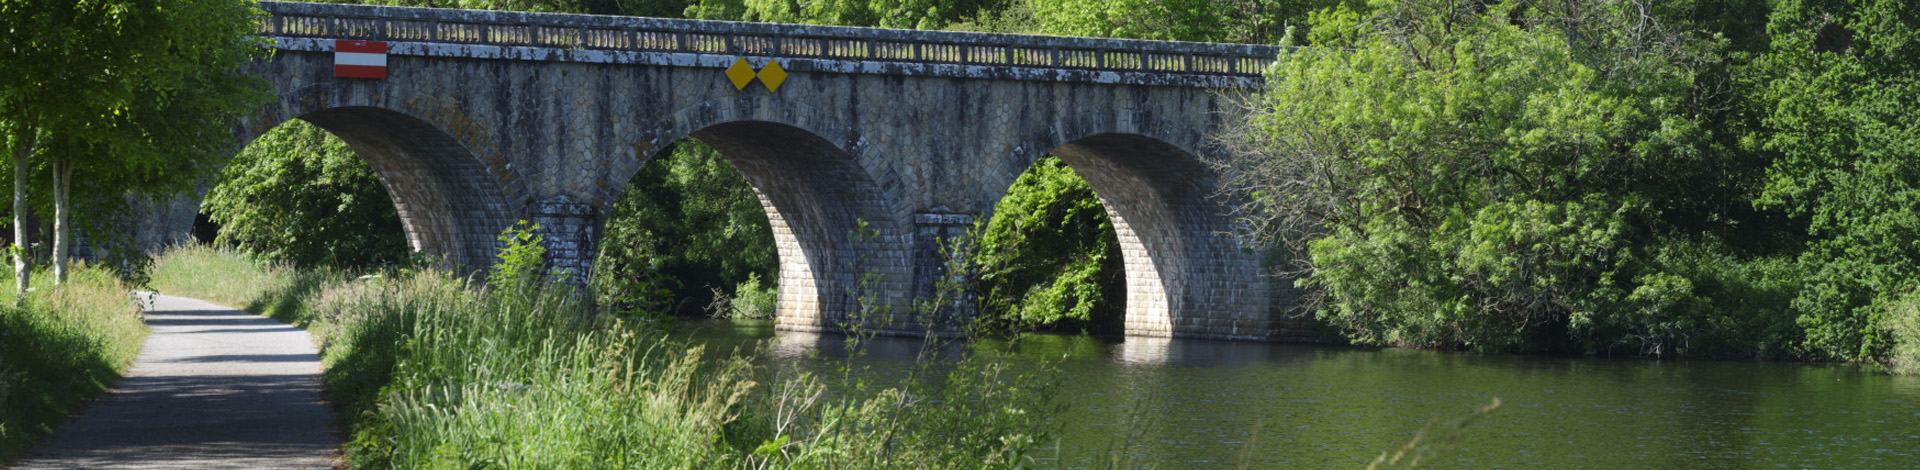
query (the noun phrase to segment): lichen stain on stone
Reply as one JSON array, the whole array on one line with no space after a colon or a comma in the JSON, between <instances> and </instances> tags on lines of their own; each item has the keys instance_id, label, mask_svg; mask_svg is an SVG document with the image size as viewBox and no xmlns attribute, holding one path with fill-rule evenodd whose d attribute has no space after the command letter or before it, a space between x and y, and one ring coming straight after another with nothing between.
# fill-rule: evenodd
<instances>
[{"instance_id":1,"label":"lichen stain on stone","mask_svg":"<svg viewBox=\"0 0 1920 470\"><path fill-rule=\"evenodd\" d=\"M633 151L633 157L636 163L644 162L648 156L654 152L656 148L652 143L642 140L636 140L629 144Z\"/></svg>"},{"instance_id":2,"label":"lichen stain on stone","mask_svg":"<svg viewBox=\"0 0 1920 470\"><path fill-rule=\"evenodd\" d=\"M506 169L510 162L498 151L488 129L478 124L473 117L457 108L457 104L450 104L444 101L427 97L413 97L406 102L407 108L423 111L423 116L432 125L438 127L466 147L470 154L487 165L488 172L501 184L512 184L516 178Z\"/></svg>"}]
</instances>

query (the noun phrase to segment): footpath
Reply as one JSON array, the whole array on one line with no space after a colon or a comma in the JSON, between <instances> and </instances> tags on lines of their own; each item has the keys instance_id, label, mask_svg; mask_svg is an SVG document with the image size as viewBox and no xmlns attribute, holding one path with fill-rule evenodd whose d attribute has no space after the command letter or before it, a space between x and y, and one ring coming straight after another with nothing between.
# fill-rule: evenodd
<instances>
[{"instance_id":1,"label":"footpath","mask_svg":"<svg viewBox=\"0 0 1920 470\"><path fill-rule=\"evenodd\" d=\"M91 403L10 468L17 470L81 469L333 469L340 443L331 412L322 400L319 359L309 335L304 330L267 318L189 298L155 295L146 315L152 332L128 374L108 394Z\"/></svg>"}]
</instances>

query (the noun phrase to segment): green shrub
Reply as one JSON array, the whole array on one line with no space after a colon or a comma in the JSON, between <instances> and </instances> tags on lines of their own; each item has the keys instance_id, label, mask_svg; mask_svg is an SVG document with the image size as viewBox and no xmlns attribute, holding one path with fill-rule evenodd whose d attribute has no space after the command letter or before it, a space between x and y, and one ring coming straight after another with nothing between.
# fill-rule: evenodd
<instances>
[{"instance_id":1,"label":"green shrub","mask_svg":"<svg viewBox=\"0 0 1920 470\"><path fill-rule=\"evenodd\" d=\"M1773 359L1803 357L1804 330L1799 326L1794 302L1800 295L1809 278L1805 266L1789 255L1745 258L1731 254L1721 245L1712 241L1670 244L1656 248L1653 264L1686 283L1695 300L1678 309L1651 311L1607 326L1608 334L1652 355L1665 355Z\"/></svg>"},{"instance_id":2,"label":"green shrub","mask_svg":"<svg viewBox=\"0 0 1920 470\"><path fill-rule=\"evenodd\" d=\"M543 237L537 233L541 226L522 220L507 229L496 237L501 249L496 255L499 260L487 276L489 287L505 292L518 293L543 285L547 273Z\"/></svg>"},{"instance_id":3,"label":"green shrub","mask_svg":"<svg viewBox=\"0 0 1920 470\"><path fill-rule=\"evenodd\" d=\"M1720 105L1695 85L1712 81L1719 43L1695 40L1680 17L1606 2L1504 3L1379 1L1337 6L1313 14L1313 48L1281 54L1267 72L1267 87L1244 101L1250 115L1220 139L1231 148L1217 161L1224 188L1248 200L1234 209L1258 243L1283 250L1271 258L1293 262L1319 318L1361 343L1491 351L1625 352L1654 355L1699 350L1693 344L1730 326L1712 319L1741 314L1714 302L1723 280L1716 271L1661 263L1662 246L1717 242L1702 234L1744 230L1730 206L1752 191L1761 166L1728 156L1720 118L1697 110Z\"/></svg>"},{"instance_id":4,"label":"green shrub","mask_svg":"<svg viewBox=\"0 0 1920 470\"><path fill-rule=\"evenodd\" d=\"M777 305L777 286L770 282L763 284L757 273L749 273L747 280L740 283L735 290L735 295L731 301L728 317L736 319L772 319Z\"/></svg>"}]
</instances>

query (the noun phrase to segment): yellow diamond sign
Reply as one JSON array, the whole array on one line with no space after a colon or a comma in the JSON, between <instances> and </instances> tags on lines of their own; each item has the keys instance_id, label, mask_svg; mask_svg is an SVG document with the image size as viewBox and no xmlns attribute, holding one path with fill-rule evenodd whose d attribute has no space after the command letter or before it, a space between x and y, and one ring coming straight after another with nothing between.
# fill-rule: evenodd
<instances>
[{"instance_id":1,"label":"yellow diamond sign","mask_svg":"<svg viewBox=\"0 0 1920 470\"><path fill-rule=\"evenodd\" d=\"M784 81L788 75L780 65L777 60L769 60L766 66L760 70L758 76L762 83L771 91L777 91L777 89Z\"/></svg>"},{"instance_id":2,"label":"yellow diamond sign","mask_svg":"<svg viewBox=\"0 0 1920 470\"><path fill-rule=\"evenodd\" d=\"M754 77L755 73L751 65L744 58L740 58L732 65L726 69L725 73L737 90L743 89Z\"/></svg>"}]
</instances>

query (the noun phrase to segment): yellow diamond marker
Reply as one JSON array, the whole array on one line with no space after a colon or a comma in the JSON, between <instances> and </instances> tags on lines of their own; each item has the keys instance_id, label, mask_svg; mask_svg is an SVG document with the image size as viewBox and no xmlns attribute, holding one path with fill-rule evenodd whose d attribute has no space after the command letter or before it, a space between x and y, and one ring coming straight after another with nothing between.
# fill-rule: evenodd
<instances>
[{"instance_id":1,"label":"yellow diamond marker","mask_svg":"<svg viewBox=\"0 0 1920 470\"><path fill-rule=\"evenodd\" d=\"M761 82L771 91L777 91L777 89L784 81L788 75L776 60L769 60L766 66L759 71L758 76Z\"/></svg>"},{"instance_id":2,"label":"yellow diamond marker","mask_svg":"<svg viewBox=\"0 0 1920 470\"><path fill-rule=\"evenodd\" d=\"M743 89L755 77L755 72L749 63L744 58L740 58L732 65L726 69L725 73L737 90Z\"/></svg>"}]
</instances>

